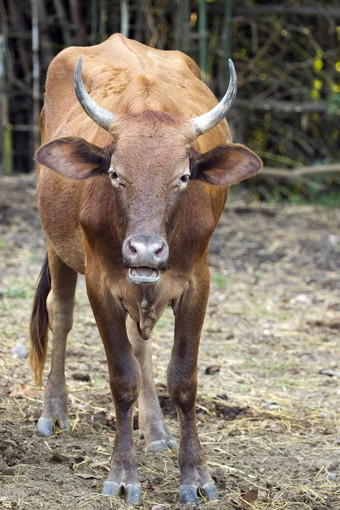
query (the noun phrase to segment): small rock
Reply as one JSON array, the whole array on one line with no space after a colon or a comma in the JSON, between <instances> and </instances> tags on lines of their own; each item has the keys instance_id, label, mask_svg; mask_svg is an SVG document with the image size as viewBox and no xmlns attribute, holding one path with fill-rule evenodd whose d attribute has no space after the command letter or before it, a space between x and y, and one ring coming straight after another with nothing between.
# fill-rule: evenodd
<instances>
[{"instance_id":1,"label":"small rock","mask_svg":"<svg viewBox=\"0 0 340 510\"><path fill-rule=\"evenodd\" d=\"M67 461L68 459L67 457L58 451L54 451L48 460L52 463L59 463Z\"/></svg>"},{"instance_id":2,"label":"small rock","mask_svg":"<svg viewBox=\"0 0 340 510\"><path fill-rule=\"evenodd\" d=\"M14 358L27 358L29 353L29 352L26 346L20 343L19 343L14 347L13 347L11 351Z\"/></svg>"},{"instance_id":3,"label":"small rock","mask_svg":"<svg viewBox=\"0 0 340 510\"><path fill-rule=\"evenodd\" d=\"M280 405L274 402L268 402L264 404L265 405L263 406L269 410L275 410L280 408Z\"/></svg>"},{"instance_id":4,"label":"small rock","mask_svg":"<svg viewBox=\"0 0 340 510\"><path fill-rule=\"evenodd\" d=\"M91 378L89 374L79 373L74 373L73 375L72 373L72 378L75 380L86 382L90 382L91 380Z\"/></svg>"},{"instance_id":5,"label":"small rock","mask_svg":"<svg viewBox=\"0 0 340 510\"><path fill-rule=\"evenodd\" d=\"M330 243L332 247L336 247L340 241L340 236L332 234L328 236L329 243Z\"/></svg>"},{"instance_id":6,"label":"small rock","mask_svg":"<svg viewBox=\"0 0 340 510\"><path fill-rule=\"evenodd\" d=\"M9 476L14 476L15 474L15 469L12 467L8 467L6 468L2 471L3 476L4 475Z\"/></svg>"},{"instance_id":7,"label":"small rock","mask_svg":"<svg viewBox=\"0 0 340 510\"><path fill-rule=\"evenodd\" d=\"M35 496L40 494L40 490L37 488L33 488L35 489L31 489L28 494L30 496Z\"/></svg>"},{"instance_id":8,"label":"small rock","mask_svg":"<svg viewBox=\"0 0 340 510\"><path fill-rule=\"evenodd\" d=\"M316 459L314 463L314 468L318 470L319 470L324 468L330 471L331 470L335 468L337 464L335 462L328 459L322 458L318 458L320 459Z\"/></svg>"},{"instance_id":9,"label":"small rock","mask_svg":"<svg viewBox=\"0 0 340 510\"><path fill-rule=\"evenodd\" d=\"M205 374L209 375L213 375L219 372L220 370L220 366L216 365L210 365L212 366L208 366L205 371Z\"/></svg>"},{"instance_id":10,"label":"small rock","mask_svg":"<svg viewBox=\"0 0 340 510\"><path fill-rule=\"evenodd\" d=\"M289 303L292 304L300 303L305 304L310 304L312 303L312 299L306 294L298 294L298 295L291 299Z\"/></svg>"}]
</instances>

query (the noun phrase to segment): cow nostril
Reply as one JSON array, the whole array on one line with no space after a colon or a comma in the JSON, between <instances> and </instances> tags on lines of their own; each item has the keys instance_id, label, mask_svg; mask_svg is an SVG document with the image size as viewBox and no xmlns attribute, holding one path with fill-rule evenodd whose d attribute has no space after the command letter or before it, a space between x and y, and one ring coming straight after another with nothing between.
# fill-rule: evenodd
<instances>
[{"instance_id":1,"label":"cow nostril","mask_svg":"<svg viewBox=\"0 0 340 510\"><path fill-rule=\"evenodd\" d=\"M166 243L164 241L159 248L154 251L154 255L158 261L158 263L162 263L163 262L165 263L168 257L168 248Z\"/></svg>"},{"instance_id":2,"label":"cow nostril","mask_svg":"<svg viewBox=\"0 0 340 510\"><path fill-rule=\"evenodd\" d=\"M137 249L135 247L130 240L128 243L128 247L130 251L131 254L135 254L137 253Z\"/></svg>"}]
</instances>

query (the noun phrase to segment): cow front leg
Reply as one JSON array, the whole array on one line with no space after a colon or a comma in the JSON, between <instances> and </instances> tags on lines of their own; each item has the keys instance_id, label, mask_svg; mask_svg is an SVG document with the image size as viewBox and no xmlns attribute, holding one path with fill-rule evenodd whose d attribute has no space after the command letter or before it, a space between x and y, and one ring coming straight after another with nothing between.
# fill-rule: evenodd
<instances>
[{"instance_id":1,"label":"cow front leg","mask_svg":"<svg viewBox=\"0 0 340 510\"><path fill-rule=\"evenodd\" d=\"M120 495L122 492L126 497L126 504L138 503L141 499L141 488L138 478L136 464L136 452L133 440L133 409L139 394L141 383L141 375L139 365L127 336L125 321L125 315L119 304L115 302L109 290L100 286L97 276L92 280L87 277L87 287L89 299L104 346L107 358L110 384L116 415L116 434L109 475L104 484L102 494L110 496Z\"/></svg>"},{"instance_id":2,"label":"cow front leg","mask_svg":"<svg viewBox=\"0 0 340 510\"><path fill-rule=\"evenodd\" d=\"M65 378L65 355L67 336L72 327L73 317L74 297L77 279L77 273L61 261L61 260L51 248L48 251L48 259L51 276L51 290L47 298L47 308L49 325L52 331L52 348L51 367L44 394L43 409L42 414L38 421L38 428L40 433L45 436L49 436L53 434L56 426L61 430L66 432L70 430L70 425L67 408L67 392Z\"/></svg>"},{"instance_id":3,"label":"cow front leg","mask_svg":"<svg viewBox=\"0 0 340 510\"><path fill-rule=\"evenodd\" d=\"M162 453L172 449L177 450L177 443L168 431L160 406L155 387L153 378L152 355L152 346L151 339L146 341L141 337L138 331L137 325L128 314L126 322L128 337L133 347L134 353L140 365L142 380L141 391L138 399L139 419L139 427L141 436L145 439L147 449L152 452L157 453Z\"/></svg>"},{"instance_id":4,"label":"cow front leg","mask_svg":"<svg viewBox=\"0 0 340 510\"><path fill-rule=\"evenodd\" d=\"M200 274L197 280L181 298L176 310L175 329L175 339L168 371L168 388L171 399L177 410L180 432L179 461L181 474L180 497L182 503L200 503L200 493L208 500L215 500L219 499L215 485L207 470L202 449L198 437L196 423L196 411L195 407L197 387L197 360L200 336L204 318L209 291L209 278L208 267L205 272Z\"/></svg>"}]
</instances>

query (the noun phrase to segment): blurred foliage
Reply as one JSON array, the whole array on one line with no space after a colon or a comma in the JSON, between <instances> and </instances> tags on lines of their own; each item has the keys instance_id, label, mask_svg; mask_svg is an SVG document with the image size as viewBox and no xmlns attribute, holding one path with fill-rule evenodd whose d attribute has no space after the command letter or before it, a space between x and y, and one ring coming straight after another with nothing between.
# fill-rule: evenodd
<instances>
[{"instance_id":1,"label":"blurred foliage","mask_svg":"<svg viewBox=\"0 0 340 510\"><path fill-rule=\"evenodd\" d=\"M241 193L237 190L233 190L232 197L233 200L240 198L247 202L259 201L278 202L288 202L297 205L306 205L311 204L335 208L340 206L340 177L330 173L323 173L312 177L302 182L298 181L289 181L280 179L268 178L264 179L260 177L243 184L243 189Z\"/></svg>"},{"instance_id":2,"label":"blurred foliage","mask_svg":"<svg viewBox=\"0 0 340 510\"><path fill-rule=\"evenodd\" d=\"M232 57L237 68L239 83L238 98L228 117L235 141L246 144L260 155L266 165L282 168L340 162L339 148L340 144L340 0L327 1L311 0L286 0L276 3L266 0L246 0L242 1L220 0L92 0L85 2L77 0L0 0L1 32L4 42L4 57L6 84L0 92L7 97L9 106L8 122L13 126L13 145L14 165L15 171L29 171L32 167L32 96L31 9L32 2L39 1L40 87L43 92L46 70L53 56L68 45L95 45L124 26L130 37L160 49L181 49L201 65L202 76L219 98L224 94L228 80L227 58ZM289 185L293 194L299 196L305 192L313 199L318 192L300 184ZM333 178L322 176L326 188ZM266 194L257 193L261 200Z\"/></svg>"},{"instance_id":3,"label":"blurred foliage","mask_svg":"<svg viewBox=\"0 0 340 510\"><path fill-rule=\"evenodd\" d=\"M340 19L327 14L327 8L339 6L338 2L291 2L280 2L281 12L273 14L267 12L251 10L250 16L235 16L233 26L233 57L237 63L240 86L239 99L253 99L254 109L238 109L231 113L231 120L237 132L242 131L241 139L255 150L263 159L266 165L284 167L325 163L340 161L339 147L340 143L340 87L339 78L340 56L340 33L336 23ZM319 14L309 15L311 5L320 8ZM257 2L256 5L268 6L268 2ZM268 105L273 108L266 112ZM306 15L302 13L306 6ZM247 2L248 6L255 3Z\"/></svg>"}]
</instances>

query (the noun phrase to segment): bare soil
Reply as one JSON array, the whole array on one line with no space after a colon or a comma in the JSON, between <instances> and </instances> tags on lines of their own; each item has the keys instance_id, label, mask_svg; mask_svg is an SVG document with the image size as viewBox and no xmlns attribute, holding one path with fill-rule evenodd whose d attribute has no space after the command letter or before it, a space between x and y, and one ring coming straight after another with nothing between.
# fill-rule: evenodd
<instances>
[{"instance_id":1,"label":"bare soil","mask_svg":"<svg viewBox=\"0 0 340 510\"><path fill-rule=\"evenodd\" d=\"M339 430L340 390L339 332L340 328L340 210L239 202L236 187L211 243L210 265L212 278L211 293L200 350L197 416L200 438L208 459L208 464L221 496L221 503L208 503L204 508L237 509L340 510ZM115 430L115 419L109 389L105 356L87 299L83 278L79 280L74 327L68 340L67 373L72 434L44 438L38 435L37 423L42 403L42 390L34 387L27 359L13 356L12 350L19 342L28 348L28 323L35 284L45 253L45 245L35 203L34 177L0 177L0 507L25 509L124 508L122 500L101 496L101 488L108 471ZM139 439L136 420L135 435L143 494L142 509L181 508L178 496L179 474L177 458L174 454L153 455L145 451L143 440ZM162 317L154 333L155 371L161 403L171 431L178 438L176 416L166 391L165 374L172 343L172 317L170 311Z\"/></svg>"}]
</instances>

